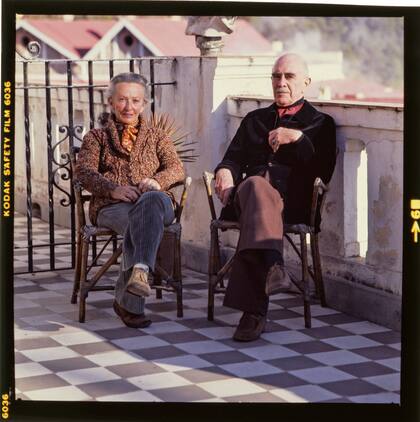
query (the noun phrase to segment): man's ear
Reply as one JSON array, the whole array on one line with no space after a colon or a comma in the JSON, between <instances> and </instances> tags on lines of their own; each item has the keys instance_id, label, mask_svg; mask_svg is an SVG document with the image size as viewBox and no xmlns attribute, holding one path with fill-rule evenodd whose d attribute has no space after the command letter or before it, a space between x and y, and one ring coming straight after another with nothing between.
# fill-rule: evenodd
<instances>
[{"instance_id":1,"label":"man's ear","mask_svg":"<svg viewBox=\"0 0 420 422\"><path fill-rule=\"evenodd\" d=\"M305 78L305 85L306 87L310 85L311 81L311 79L312 78L309 77Z\"/></svg>"},{"instance_id":2,"label":"man's ear","mask_svg":"<svg viewBox=\"0 0 420 422\"><path fill-rule=\"evenodd\" d=\"M109 106L112 107L112 97L108 97L107 101Z\"/></svg>"}]
</instances>

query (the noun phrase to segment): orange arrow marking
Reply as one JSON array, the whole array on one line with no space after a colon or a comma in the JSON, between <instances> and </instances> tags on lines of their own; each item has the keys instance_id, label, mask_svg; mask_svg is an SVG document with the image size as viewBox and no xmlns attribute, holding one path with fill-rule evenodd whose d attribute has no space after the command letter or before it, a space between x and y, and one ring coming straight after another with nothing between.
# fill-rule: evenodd
<instances>
[{"instance_id":1,"label":"orange arrow marking","mask_svg":"<svg viewBox=\"0 0 420 422\"><path fill-rule=\"evenodd\" d=\"M414 232L414 242L417 243L418 243L418 234L420 233L420 229L419 225L417 221L414 221L411 231L413 234Z\"/></svg>"}]
</instances>

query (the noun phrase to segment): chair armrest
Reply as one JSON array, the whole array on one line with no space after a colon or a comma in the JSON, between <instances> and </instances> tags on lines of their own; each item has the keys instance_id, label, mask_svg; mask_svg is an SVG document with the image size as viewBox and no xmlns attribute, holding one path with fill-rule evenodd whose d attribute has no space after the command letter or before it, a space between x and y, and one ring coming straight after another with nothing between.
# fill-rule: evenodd
<instances>
[{"instance_id":1,"label":"chair armrest","mask_svg":"<svg viewBox=\"0 0 420 422\"><path fill-rule=\"evenodd\" d=\"M211 192L211 183L215 176L214 174L210 172L204 171L203 174L203 178L205 182L206 186L209 186Z\"/></svg>"},{"instance_id":2,"label":"chair armrest","mask_svg":"<svg viewBox=\"0 0 420 422\"><path fill-rule=\"evenodd\" d=\"M191 184L192 180L189 176L184 179L184 181L177 184L174 186L182 184L184 187L182 192L181 197L180 203L176 211L176 222L179 223L181 218L182 213L186 202L188 193L188 189Z\"/></svg>"},{"instance_id":3,"label":"chair armrest","mask_svg":"<svg viewBox=\"0 0 420 422\"><path fill-rule=\"evenodd\" d=\"M329 190L329 187L325 184L323 182L321 178L319 177L317 177L314 182L314 188L322 189L323 190L322 194L323 193Z\"/></svg>"},{"instance_id":4,"label":"chair armrest","mask_svg":"<svg viewBox=\"0 0 420 422\"><path fill-rule=\"evenodd\" d=\"M203 180L205 185L207 196L208 201L212 220L216 220L217 218L213 199L212 184L213 179L214 180L215 176L214 174L210 172L204 171L203 174Z\"/></svg>"},{"instance_id":5,"label":"chair armrest","mask_svg":"<svg viewBox=\"0 0 420 422\"><path fill-rule=\"evenodd\" d=\"M315 229L315 222L318 209L321 214L325 200L326 194L330 188L323 182L321 178L317 177L314 182L311 207L310 226Z\"/></svg>"}]
</instances>

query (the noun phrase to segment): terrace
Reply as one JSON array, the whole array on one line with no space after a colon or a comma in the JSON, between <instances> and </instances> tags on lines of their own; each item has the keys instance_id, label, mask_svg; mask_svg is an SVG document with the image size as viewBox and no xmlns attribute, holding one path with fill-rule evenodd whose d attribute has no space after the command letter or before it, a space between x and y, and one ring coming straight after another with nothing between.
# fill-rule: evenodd
<instances>
[{"instance_id":1,"label":"terrace","mask_svg":"<svg viewBox=\"0 0 420 422\"><path fill-rule=\"evenodd\" d=\"M55 270L27 274L28 250L15 249L15 331L17 396L24 399L148 401L383 402L399 403L402 224L402 158L403 136L402 107L389 105L334 102L316 102L317 106L334 117L337 124L339 154L323 221L320 246L326 283L328 308L313 305L313 328L304 329L302 300L290 294L278 294L271 299L267 331L258 342L243 344L230 340L240 314L221 306L221 297L217 298L214 323L206 320L206 279L210 216L201 179L201 170L214 168L246 112L270 103L270 58L155 58L154 81L176 81L176 85L156 86L154 107L160 112L169 112L197 144L198 161L185 166L193 181L183 219L183 243L185 311L183 319L176 317L174 296L166 294L162 300L152 298L145 306L154 323L149 328L140 330L126 328L112 312L112 292L95 292L89 295L86 324L77 323L77 306L70 304L73 273L70 245L55 246ZM34 238L37 243L49 243L49 212L47 167L46 124L42 117L45 107L45 88L28 91L31 104L29 140L32 168L32 202L40 217L32 219ZM16 204L15 241L22 249L27 243L25 148L25 129L17 127L16 169ZM53 198L55 244L68 242L70 208L60 206L62 195L56 188ZM73 90L74 125L89 127L89 94L82 90ZM69 122L67 92L59 88L51 89L54 125ZM33 271L50 269L50 255L46 247L33 248ZM231 235L223 237L224 255L232 254L236 239ZM95 114L104 108L99 90L93 97ZM17 91L16 113L23 112L24 95ZM290 251L286 250L287 263L293 271L298 264ZM149 69L142 60L137 67L148 77ZM57 157L67 150L63 142ZM58 185L65 189L67 183L61 180ZM116 271L106 276L115 280Z\"/></svg>"},{"instance_id":2,"label":"terrace","mask_svg":"<svg viewBox=\"0 0 420 422\"><path fill-rule=\"evenodd\" d=\"M291 294L279 294L272 297L266 331L258 341L239 344L231 339L241 313L221 307L221 297L217 296L214 322L207 321L207 275L184 268L184 318L177 318L175 295L166 293L161 300L152 297L147 302L146 311L153 321L152 326L141 330L126 327L112 311L113 292L93 292L88 299L86 323L78 323L78 307L70 304L73 270L52 271L15 276L15 333L16 385L17 399L30 400L208 402L290 402L399 403L400 379L400 333L336 310L312 305L312 329L304 328L302 299ZM16 215L16 243L25 239L25 217ZM57 253L57 264L68 264L70 251L62 246ZM37 253L34 261L37 266L48 265L49 256ZM36 232L47 233L48 225L39 220L33 225ZM116 280L117 272L113 271L101 280L105 284ZM17 254L16 269L26 264L24 254ZM65 240L64 230L56 227L57 240Z\"/></svg>"}]
</instances>

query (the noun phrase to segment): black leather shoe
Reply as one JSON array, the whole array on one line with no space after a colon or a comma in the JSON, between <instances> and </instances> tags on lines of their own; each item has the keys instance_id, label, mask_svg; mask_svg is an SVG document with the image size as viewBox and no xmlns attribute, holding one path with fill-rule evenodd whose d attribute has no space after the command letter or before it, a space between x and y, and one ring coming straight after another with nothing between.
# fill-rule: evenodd
<instances>
[{"instance_id":1,"label":"black leather shoe","mask_svg":"<svg viewBox=\"0 0 420 422\"><path fill-rule=\"evenodd\" d=\"M134 314L126 310L118 304L115 299L113 303L113 308L115 312L120 318L124 323L127 326L131 328L145 328L151 325L152 321L143 314Z\"/></svg>"},{"instance_id":2,"label":"black leather shoe","mask_svg":"<svg viewBox=\"0 0 420 422\"><path fill-rule=\"evenodd\" d=\"M283 265L276 263L270 269L267 275L266 281L265 292L268 296L271 295L282 292L287 292L291 291L292 287L292 283L290 277L287 272Z\"/></svg>"},{"instance_id":3,"label":"black leather shoe","mask_svg":"<svg viewBox=\"0 0 420 422\"><path fill-rule=\"evenodd\" d=\"M241 342L253 341L259 338L264 329L266 321L266 316L261 315L257 315L246 312L245 311L240 320L237 328L232 338L236 341L243 341Z\"/></svg>"}]
</instances>

